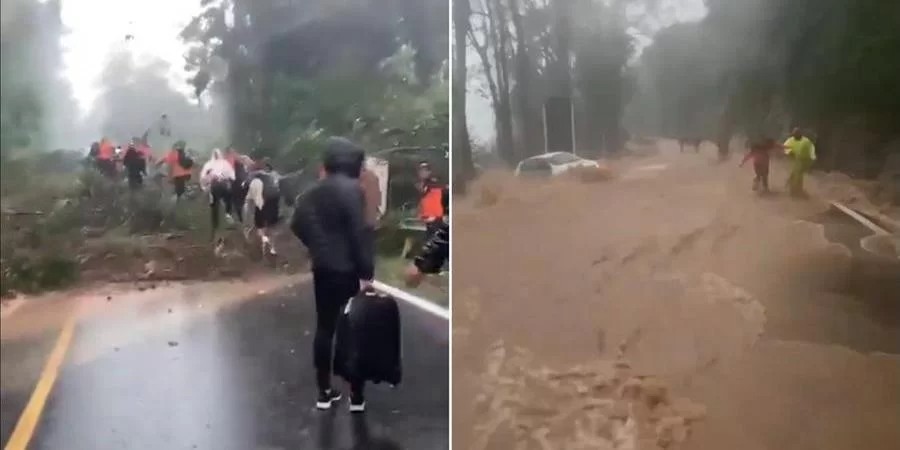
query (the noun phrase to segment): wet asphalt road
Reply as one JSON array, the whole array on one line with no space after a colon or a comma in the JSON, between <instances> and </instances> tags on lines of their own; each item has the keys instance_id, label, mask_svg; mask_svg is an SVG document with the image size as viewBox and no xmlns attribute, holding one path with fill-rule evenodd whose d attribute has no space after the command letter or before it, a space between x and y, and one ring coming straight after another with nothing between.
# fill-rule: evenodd
<instances>
[{"instance_id":1,"label":"wet asphalt road","mask_svg":"<svg viewBox=\"0 0 900 450\"><path fill-rule=\"evenodd\" d=\"M346 400L327 413L314 410L315 388L311 351L315 320L310 283L306 282L222 307L199 303L197 287L173 293L159 291L151 301L114 300L120 305L113 311L95 311L79 320L72 343L29 448L34 450L179 449L245 450L306 449L448 449L448 321L401 303L403 329L404 383L395 389L385 386L368 386L366 415L349 415ZM36 381L45 357L56 335L46 332L24 339L4 339L2 348L4 387L2 402L2 438L5 445Z\"/></svg>"}]
</instances>

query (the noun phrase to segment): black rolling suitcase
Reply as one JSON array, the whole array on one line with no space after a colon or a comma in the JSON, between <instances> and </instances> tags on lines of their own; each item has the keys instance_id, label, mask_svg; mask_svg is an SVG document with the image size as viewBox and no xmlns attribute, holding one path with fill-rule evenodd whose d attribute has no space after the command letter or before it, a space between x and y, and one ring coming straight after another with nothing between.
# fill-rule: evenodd
<instances>
[{"instance_id":1,"label":"black rolling suitcase","mask_svg":"<svg viewBox=\"0 0 900 450\"><path fill-rule=\"evenodd\" d=\"M384 382L394 385L400 384L402 377L400 314L396 300L392 297L372 290L368 290L359 294L349 301L337 324L334 373L349 381L355 379L378 383Z\"/></svg>"}]
</instances>

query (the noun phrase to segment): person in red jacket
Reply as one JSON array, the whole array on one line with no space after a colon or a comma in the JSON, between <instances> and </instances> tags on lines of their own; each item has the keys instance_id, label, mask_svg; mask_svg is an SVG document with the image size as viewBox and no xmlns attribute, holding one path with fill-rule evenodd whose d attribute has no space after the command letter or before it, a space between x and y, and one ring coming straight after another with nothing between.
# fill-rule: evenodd
<instances>
[{"instance_id":1,"label":"person in red jacket","mask_svg":"<svg viewBox=\"0 0 900 450\"><path fill-rule=\"evenodd\" d=\"M776 148L775 141L769 137L760 141L751 143L750 149L741 162L739 166L740 168L748 161L752 160L755 175L752 189L757 192L768 193L769 189L768 178L769 174L770 152Z\"/></svg>"}]
</instances>

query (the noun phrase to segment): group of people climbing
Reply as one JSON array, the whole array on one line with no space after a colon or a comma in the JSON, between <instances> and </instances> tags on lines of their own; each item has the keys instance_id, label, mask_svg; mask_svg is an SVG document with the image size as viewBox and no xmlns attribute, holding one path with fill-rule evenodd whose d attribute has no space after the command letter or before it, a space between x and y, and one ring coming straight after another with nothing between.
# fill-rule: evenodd
<instances>
[{"instance_id":1,"label":"group of people climbing","mask_svg":"<svg viewBox=\"0 0 900 450\"><path fill-rule=\"evenodd\" d=\"M117 179L123 171L130 188L137 191L143 187L144 180L148 173L148 167L152 164L168 166L168 172L173 184L176 197L180 198L185 192L187 183L191 177L193 161L186 153L184 141L177 141L163 157L157 160L145 138L132 138L124 149L114 144L111 139L104 137L100 141L92 143L88 156L93 162L96 169L102 174L112 179Z\"/></svg>"},{"instance_id":2,"label":"group of people climbing","mask_svg":"<svg viewBox=\"0 0 900 450\"><path fill-rule=\"evenodd\" d=\"M268 158L255 162L249 157L229 147L224 154L218 149L213 150L210 158L200 170L200 186L208 195L213 234L218 230L220 223L220 205L224 210L226 219L230 224L243 223L245 207L253 212L253 224L261 244L263 254L276 255L276 250L268 230L279 221L280 213L279 207L281 195L278 182L278 178ZM218 249L224 244L220 238L216 244Z\"/></svg>"},{"instance_id":3,"label":"group of people climbing","mask_svg":"<svg viewBox=\"0 0 900 450\"><path fill-rule=\"evenodd\" d=\"M224 153L218 149L213 150L210 158L199 171L199 183L202 190L207 194L213 235L215 237L221 223L221 208L225 213L225 219L229 224L243 223L245 207L253 212L253 224L263 248L263 253L274 255L276 251L268 232L269 228L278 221L280 197L277 176L268 160L255 161L232 148L228 148ZM157 167L166 166L173 189L176 203L182 198L193 175L195 161L187 154L185 141L178 141L158 160L144 138L133 138L124 150L105 137L92 145L89 155L98 171L109 178L119 178L123 172L131 190L141 189L151 163ZM221 249L224 241L220 237L216 241L216 251Z\"/></svg>"},{"instance_id":4,"label":"group of people climbing","mask_svg":"<svg viewBox=\"0 0 900 450\"><path fill-rule=\"evenodd\" d=\"M752 190L765 193L769 191L769 171L770 155L773 150L782 149L792 160L790 173L786 184L791 195L797 197L805 196L804 185L804 179L816 159L815 145L809 137L805 136L800 128L794 128L790 136L781 146L777 145L774 139L768 138L750 143L748 152L740 163L741 167L748 161L752 161L755 175Z\"/></svg>"}]
</instances>

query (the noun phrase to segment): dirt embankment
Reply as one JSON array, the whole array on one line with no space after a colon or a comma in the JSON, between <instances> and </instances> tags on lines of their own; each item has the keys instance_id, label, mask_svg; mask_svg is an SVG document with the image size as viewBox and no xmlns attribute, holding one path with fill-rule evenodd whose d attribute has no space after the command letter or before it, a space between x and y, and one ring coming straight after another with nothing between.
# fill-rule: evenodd
<instances>
[{"instance_id":1,"label":"dirt embankment","mask_svg":"<svg viewBox=\"0 0 900 450\"><path fill-rule=\"evenodd\" d=\"M221 252L215 249L207 196L192 184L177 204L167 185L159 180L149 180L142 190L134 192L91 171L60 174L32 185L12 185L3 200L1 266L3 295L7 297L23 292L31 294L85 283L160 280L201 280L229 278L267 271L295 272L307 268L306 256L283 224L275 229L273 238L277 248L286 250L276 258L263 257L256 233L245 235L242 225L225 226L225 222L215 235L226 240ZM49 182L58 178L58 186ZM291 211L282 211L284 218Z\"/></svg>"},{"instance_id":2,"label":"dirt embankment","mask_svg":"<svg viewBox=\"0 0 900 450\"><path fill-rule=\"evenodd\" d=\"M894 448L900 441L900 322L900 304L889 299L900 298L900 265L881 259L866 259L834 237L831 224L816 223L828 209L820 199L825 188L811 180L812 201L796 201L780 193L764 198L750 192L751 170L714 162L714 149L705 147L700 154L678 154L677 144L663 142L659 151L611 162L612 180L587 184L576 180L522 181L505 174L488 174L473 187L467 197L454 200L454 442L466 448L801 449ZM777 161L770 179L777 190L787 173Z\"/></svg>"},{"instance_id":3,"label":"dirt embankment","mask_svg":"<svg viewBox=\"0 0 900 450\"><path fill-rule=\"evenodd\" d=\"M308 263L305 252L285 226L277 227L272 234L276 247L283 251L276 257L264 256L255 235L245 236L240 226L220 232L226 243L219 252L207 234L189 231L163 231L155 233L130 234L117 230L105 231L92 235L75 231L72 238L49 236L32 232L30 225L6 219L4 227L4 251L3 268L4 294L8 298L24 293L33 293L66 287L109 282L127 282L228 279L275 271L281 273L296 273L307 269ZM32 235L39 241L31 243Z\"/></svg>"}]
</instances>

